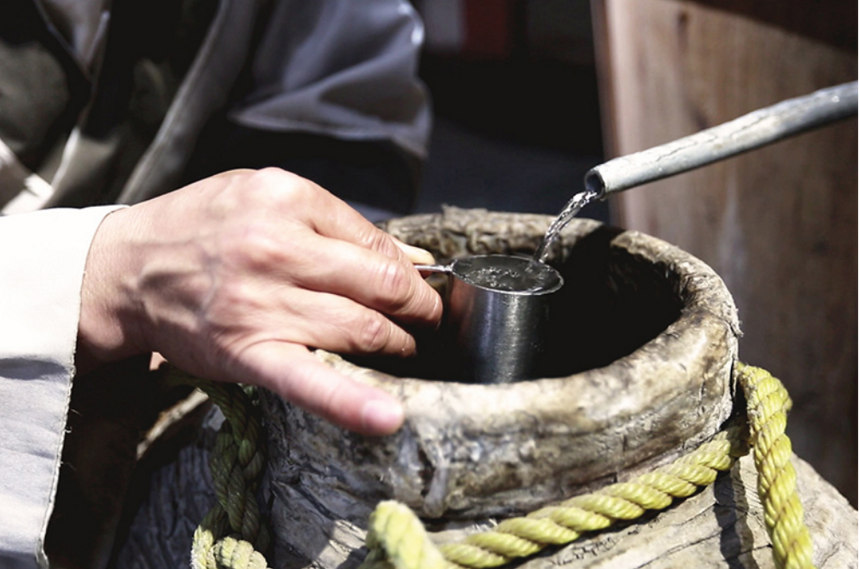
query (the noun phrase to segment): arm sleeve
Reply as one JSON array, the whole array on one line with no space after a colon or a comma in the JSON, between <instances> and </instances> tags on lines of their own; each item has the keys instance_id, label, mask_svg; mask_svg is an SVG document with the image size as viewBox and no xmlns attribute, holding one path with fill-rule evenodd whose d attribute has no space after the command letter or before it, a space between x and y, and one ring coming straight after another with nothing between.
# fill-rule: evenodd
<instances>
[{"instance_id":1,"label":"arm sleeve","mask_svg":"<svg viewBox=\"0 0 859 569\"><path fill-rule=\"evenodd\" d=\"M183 175L183 185L228 169L278 166L312 180L351 204L372 220L412 212L419 189L422 163L426 157L431 118L429 97L417 74L424 32L422 23L408 0L330 0L310 2L279 0L269 3L244 76L229 107L211 119L200 137Z\"/></svg>"},{"instance_id":2,"label":"arm sleeve","mask_svg":"<svg viewBox=\"0 0 859 569\"><path fill-rule=\"evenodd\" d=\"M253 56L250 81L252 89L233 109L230 118L243 126L272 131L313 133L349 140L387 140L419 159L425 157L430 125L428 97L417 73L424 32L420 18L407 0L329 0L324 2L282 1L274 3Z\"/></svg>"},{"instance_id":3,"label":"arm sleeve","mask_svg":"<svg viewBox=\"0 0 859 569\"><path fill-rule=\"evenodd\" d=\"M118 206L79 209L57 209L0 217L0 566L18 569L48 565L43 550L44 535L54 502L72 380L80 304L80 292L87 254L93 237L102 219Z\"/></svg>"}]
</instances>

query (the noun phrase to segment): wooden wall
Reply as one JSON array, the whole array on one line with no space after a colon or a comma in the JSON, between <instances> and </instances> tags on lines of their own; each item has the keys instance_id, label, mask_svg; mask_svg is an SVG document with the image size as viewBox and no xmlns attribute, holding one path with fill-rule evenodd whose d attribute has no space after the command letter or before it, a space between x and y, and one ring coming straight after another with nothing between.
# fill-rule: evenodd
<instances>
[{"instance_id":1,"label":"wooden wall","mask_svg":"<svg viewBox=\"0 0 859 569\"><path fill-rule=\"evenodd\" d=\"M666 239L706 261L723 277L737 302L745 334L740 343L740 359L765 368L784 381L795 402L788 429L796 451L856 505L857 493L857 122L853 119L705 168L614 196L610 205L617 224ZM857 78L856 2L819 1L775 2L648 0L595 0L593 8L606 150L609 157L637 151L690 134L776 102Z\"/></svg>"}]
</instances>

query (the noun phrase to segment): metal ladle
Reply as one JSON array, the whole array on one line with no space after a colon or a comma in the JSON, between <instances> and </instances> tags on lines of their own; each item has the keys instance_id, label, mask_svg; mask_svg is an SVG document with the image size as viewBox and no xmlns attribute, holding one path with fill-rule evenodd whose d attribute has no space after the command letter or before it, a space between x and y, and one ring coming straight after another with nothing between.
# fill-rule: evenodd
<instances>
[{"instance_id":1,"label":"metal ladle","mask_svg":"<svg viewBox=\"0 0 859 569\"><path fill-rule=\"evenodd\" d=\"M480 255L456 259L447 265L416 265L420 271L446 274L449 279L447 290L442 336L450 351L449 357L459 360L459 366L466 381L478 383L505 383L539 377L542 359L546 354L549 337L552 306L563 283L563 278L554 268L527 258L504 255Z\"/></svg>"}]
</instances>

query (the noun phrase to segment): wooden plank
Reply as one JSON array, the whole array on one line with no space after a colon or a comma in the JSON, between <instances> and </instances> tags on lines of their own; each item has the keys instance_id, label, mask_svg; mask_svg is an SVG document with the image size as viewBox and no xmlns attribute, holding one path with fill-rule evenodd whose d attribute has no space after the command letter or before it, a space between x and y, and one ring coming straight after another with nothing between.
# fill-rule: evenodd
<instances>
[{"instance_id":1,"label":"wooden plank","mask_svg":"<svg viewBox=\"0 0 859 569\"><path fill-rule=\"evenodd\" d=\"M740 344L740 359L767 368L785 382L795 402L789 429L796 450L855 504L857 499L857 121L853 119L707 168L617 195L611 204L618 224L666 239L706 261L724 278L738 305L745 335ZM687 135L782 100L856 78L855 17L846 26L843 18L831 17L839 2L814 2L815 9L777 9L780 3L764 2L757 8L747 8L754 3L599 0L594 7L603 112L609 156L627 154ZM828 24L832 32L830 42L823 31Z\"/></svg>"}]
</instances>

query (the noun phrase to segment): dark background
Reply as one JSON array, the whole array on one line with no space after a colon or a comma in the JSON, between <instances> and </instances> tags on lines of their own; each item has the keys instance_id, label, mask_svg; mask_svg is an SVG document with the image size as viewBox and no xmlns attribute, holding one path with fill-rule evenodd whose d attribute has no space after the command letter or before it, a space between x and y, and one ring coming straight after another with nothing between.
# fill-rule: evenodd
<instances>
[{"instance_id":1,"label":"dark background","mask_svg":"<svg viewBox=\"0 0 859 569\"><path fill-rule=\"evenodd\" d=\"M539 2L489 1L415 2L426 23L426 47L421 64L421 75L431 92L435 114L434 129L416 212L438 212L443 204L508 211L557 214L573 194L583 189L582 179L588 169L602 162L602 140L589 4L588 0L546 0ZM580 215L607 221L608 205L600 202L589 206Z\"/></svg>"}]
</instances>

